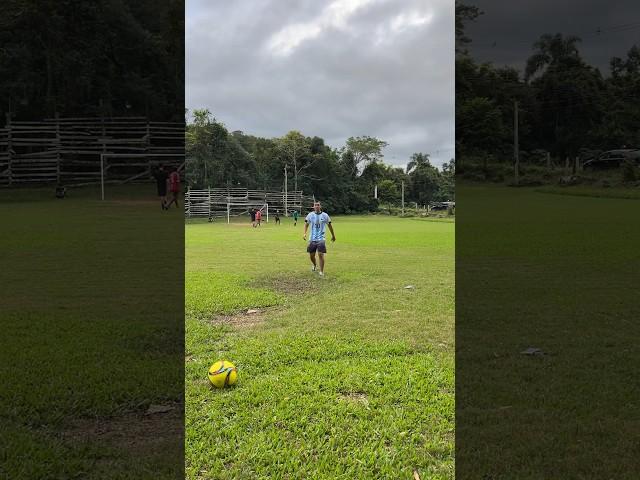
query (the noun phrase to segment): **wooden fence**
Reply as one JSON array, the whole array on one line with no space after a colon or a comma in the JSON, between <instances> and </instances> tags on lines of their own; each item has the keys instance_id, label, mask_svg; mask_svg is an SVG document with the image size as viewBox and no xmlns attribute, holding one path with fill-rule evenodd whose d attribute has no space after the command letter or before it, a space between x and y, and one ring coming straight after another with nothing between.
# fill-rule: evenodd
<instances>
[{"instance_id":1,"label":"wooden fence","mask_svg":"<svg viewBox=\"0 0 640 480\"><path fill-rule=\"evenodd\" d=\"M185 217L227 218L247 214L251 208L260 208L268 206L271 215L278 211L281 215L289 214L294 210L301 212L312 208L314 197L306 195L301 191L277 192L273 191L253 190L238 188L213 188L196 190L190 189L185 192Z\"/></svg>"},{"instance_id":2,"label":"wooden fence","mask_svg":"<svg viewBox=\"0 0 640 480\"><path fill-rule=\"evenodd\" d=\"M155 163L179 166L184 163L184 123L154 122L142 117L86 118L54 118L41 121L13 121L7 116L5 128L0 129L0 186L14 186L22 184L53 183L66 186L101 182L101 154L118 154L118 165L109 174L106 181L123 181L129 178L149 178L141 173ZM133 156L127 165L127 155Z\"/></svg>"}]
</instances>

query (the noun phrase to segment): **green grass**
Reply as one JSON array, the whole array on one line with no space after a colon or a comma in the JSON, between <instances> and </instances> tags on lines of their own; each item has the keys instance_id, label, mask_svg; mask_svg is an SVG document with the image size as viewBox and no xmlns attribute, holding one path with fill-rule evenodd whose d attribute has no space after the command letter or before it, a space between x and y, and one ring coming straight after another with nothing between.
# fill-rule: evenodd
<instances>
[{"instance_id":1,"label":"green grass","mask_svg":"<svg viewBox=\"0 0 640 480\"><path fill-rule=\"evenodd\" d=\"M634 199L636 200L640 199L640 188L636 187L629 187L625 188L621 187L603 188L588 186L582 186L572 186L568 187L556 186L542 187L535 190L541 193L548 193L561 195L578 196L601 198Z\"/></svg>"},{"instance_id":2,"label":"green grass","mask_svg":"<svg viewBox=\"0 0 640 480\"><path fill-rule=\"evenodd\" d=\"M638 251L640 236L637 219L640 202L631 200L548 194L532 189L457 185L458 211L456 265L456 333L457 479L489 478L495 480L556 478L569 479L635 479L640 468L637 452L637 401L639 394L636 365L640 362L637 289ZM543 357L531 357L519 354L527 347L539 347L548 354Z\"/></svg>"},{"instance_id":3,"label":"green grass","mask_svg":"<svg viewBox=\"0 0 640 480\"><path fill-rule=\"evenodd\" d=\"M181 211L161 212L153 196L153 186L108 189L108 202L100 202L98 190L71 190L65 200L55 200L52 190L0 190L1 253L0 284L0 326L3 334L0 349L0 477L15 479L84 478L177 478L182 446L179 438L167 439L158 446L146 448L143 440L133 447L104 441L105 436L93 435L87 440L72 435L79 422L98 421L107 427L112 420L143 412L151 403L180 402L183 390L182 354L183 350L183 224Z\"/></svg>"},{"instance_id":4,"label":"green grass","mask_svg":"<svg viewBox=\"0 0 640 480\"><path fill-rule=\"evenodd\" d=\"M416 469L423 479L453 479L454 473L454 230L453 222L382 217L335 217L334 224L338 241L330 245L324 280L311 273L300 223L296 229L286 218L280 226L270 224L253 230L248 223L191 223L186 226L186 475L191 479L311 478L316 479L389 479L412 478ZM209 365L221 358L233 361L239 368L239 382L234 388L212 391L205 376ZM232 314L251 308L262 309L257 318ZM220 314L233 322L219 322Z\"/></svg>"}]
</instances>

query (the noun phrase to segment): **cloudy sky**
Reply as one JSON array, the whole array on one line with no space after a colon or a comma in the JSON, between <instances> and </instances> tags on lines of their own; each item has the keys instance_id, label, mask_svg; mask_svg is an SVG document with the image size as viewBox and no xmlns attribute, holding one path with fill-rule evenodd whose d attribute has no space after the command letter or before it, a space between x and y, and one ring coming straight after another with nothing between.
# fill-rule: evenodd
<instances>
[{"instance_id":1,"label":"cloudy sky","mask_svg":"<svg viewBox=\"0 0 640 480\"><path fill-rule=\"evenodd\" d=\"M432 162L439 165L454 156L454 0L255 0L231 1L187 0L186 15L186 105L188 109L207 108L230 129L265 137L278 137L295 128L308 136L321 136L331 147L341 147L349 136L371 135L386 141L385 162L404 166L413 152L431 153Z\"/></svg>"},{"instance_id":2,"label":"cloudy sky","mask_svg":"<svg viewBox=\"0 0 640 480\"><path fill-rule=\"evenodd\" d=\"M521 69L532 52L532 45L542 34L549 33L553 34L558 33L576 35L582 38L579 48L586 61L599 68L606 76L609 72L609 61L612 56L624 57L631 46L635 43L640 45L640 1L618 0L609 3L602 0L514 0L510 1L498 0L467 0L465 3L477 6L485 13L468 27L468 34L473 42L470 49L474 57L484 61L491 61L500 65L511 65Z\"/></svg>"}]
</instances>

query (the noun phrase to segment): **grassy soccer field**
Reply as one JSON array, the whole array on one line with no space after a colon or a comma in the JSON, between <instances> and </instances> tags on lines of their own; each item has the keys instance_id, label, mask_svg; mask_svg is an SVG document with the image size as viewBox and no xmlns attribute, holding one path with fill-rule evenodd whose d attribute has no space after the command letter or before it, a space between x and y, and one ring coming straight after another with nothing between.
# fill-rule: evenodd
<instances>
[{"instance_id":1,"label":"grassy soccer field","mask_svg":"<svg viewBox=\"0 0 640 480\"><path fill-rule=\"evenodd\" d=\"M127 478L136 479L176 478L182 472L181 403L183 388L183 293L183 221L180 209L162 213L155 200L153 186L145 185L120 189L109 188L106 202L99 201L99 190L71 190L64 200L53 199L53 190L0 190L0 331L0 477L15 479ZM172 411L160 416L143 415L150 404L177 405Z\"/></svg>"},{"instance_id":2,"label":"grassy soccer field","mask_svg":"<svg viewBox=\"0 0 640 480\"><path fill-rule=\"evenodd\" d=\"M333 217L338 242L329 245L325 279L312 274L302 235L302 221L295 228L288 219L253 230L248 221L229 225L222 223L198 223L186 225L186 472L189 479L309 478L320 479L410 479L416 470L423 479L451 479L454 475L454 223L449 221L368 217ZM213 391L208 384L207 369L217 358L232 360L239 369L239 382L234 388Z\"/></svg>"},{"instance_id":3,"label":"grassy soccer field","mask_svg":"<svg viewBox=\"0 0 640 480\"><path fill-rule=\"evenodd\" d=\"M545 190L458 185L456 327L457 414L458 458L457 476L462 479L490 478L495 480L555 478L570 479L604 478L635 479L640 468L637 439L639 386L637 380L639 322L640 309L637 296L639 227L637 222L640 200L603 197L608 194L618 197L620 192L603 189L590 191L581 187ZM546 355L529 356L519 353L530 347L540 348Z\"/></svg>"}]
</instances>

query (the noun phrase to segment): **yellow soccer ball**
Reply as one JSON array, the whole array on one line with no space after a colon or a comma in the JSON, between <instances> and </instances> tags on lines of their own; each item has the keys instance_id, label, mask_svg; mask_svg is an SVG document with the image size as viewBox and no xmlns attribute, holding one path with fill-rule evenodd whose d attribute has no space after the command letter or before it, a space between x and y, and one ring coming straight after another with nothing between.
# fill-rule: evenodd
<instances>
[{"instance_id":1,"label":"yellow soccer ball","mask_svg":"<svg viewBox=\"0 0 640 480\"><path fill-rule=\"evenodd\" d=\"M213 364L208 371L208 378L212 385L217 388L223 388L227 386L234 385L237 381L237 369L234 364L226 360L222 360Z\"/></svg>"}]
</instances>

